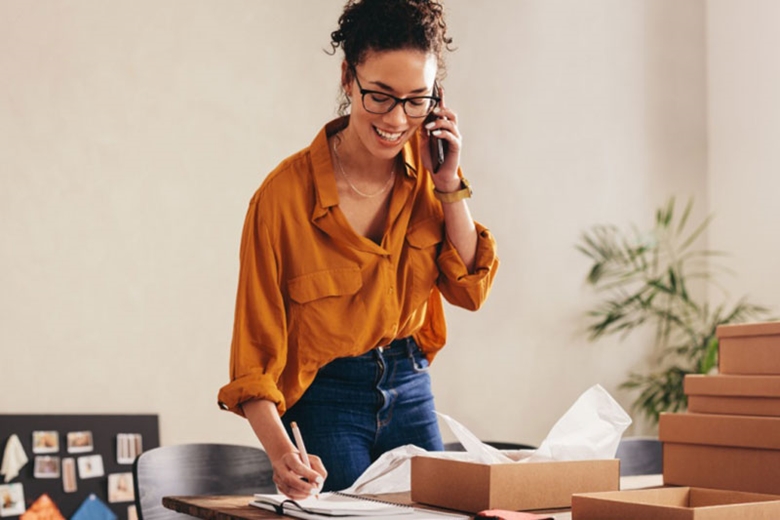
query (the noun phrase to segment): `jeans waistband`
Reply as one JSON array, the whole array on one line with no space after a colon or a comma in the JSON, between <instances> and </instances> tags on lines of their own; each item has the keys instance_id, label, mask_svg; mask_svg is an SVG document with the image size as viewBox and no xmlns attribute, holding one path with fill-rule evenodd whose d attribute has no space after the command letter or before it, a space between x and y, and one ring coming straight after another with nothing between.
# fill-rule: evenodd
<instances>
[{"instance_id":1,"label":"jeans waistband","mask_svg":"<svg viewBox=\"0 0 780 520\"><path fill-rule=\"evenodd\" d=\"M409 342L410 338L406 337L407 338L402 338L393 340L390 344L376 347L375 348L384 353L389 351L393 349L406 350Z\"/></svg>"},{"instance_id":2,"label":"jeans waistband","mask_svg":"<svg viewBox=\"0 0 780 520\"><path fill-rule=\"evenodd\" d=\"M387 356L394 357L402 355L407 356L410 350L410 345L416 349L417 347L412 337L407 337L403 338L397 339L386 345L376 347L352 359L360 359L365 358L370 359L374 359L377 354L387 357Z\"/></svg>"}]
</instances>

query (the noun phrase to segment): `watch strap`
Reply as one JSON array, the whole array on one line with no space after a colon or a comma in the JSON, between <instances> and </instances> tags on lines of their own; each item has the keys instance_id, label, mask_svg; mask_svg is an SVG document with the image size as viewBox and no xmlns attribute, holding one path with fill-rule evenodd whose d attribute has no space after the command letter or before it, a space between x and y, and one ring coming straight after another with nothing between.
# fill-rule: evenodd
<instances>
[{"instance_id":1,"label":"watch strap","mask_svg":"<svg viewBox=\"0 0 780 520\"><path fill-rule=\"evenodd\" d=\"M452 192L442 192L434 188L434 196L440 201L444 203L454 203L471 197L473 192L470 184L468 180L464 178L461 178L461 187L459 190Z\"/></svg>"}]
</instances>

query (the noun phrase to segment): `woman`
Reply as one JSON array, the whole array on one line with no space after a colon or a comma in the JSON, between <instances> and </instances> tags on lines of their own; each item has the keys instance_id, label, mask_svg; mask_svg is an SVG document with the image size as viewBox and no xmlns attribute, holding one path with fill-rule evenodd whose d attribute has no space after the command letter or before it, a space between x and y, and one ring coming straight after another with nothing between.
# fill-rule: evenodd
<instances>
[{"instance_id":1,"label":"woman","mask_svg":"<svg viewBox=\"0 0 780 520\"><path fill-rule=\"evenodd\" d=\"M346 489L382 452L411 443L428 450L442 450L427 367L446 339L441 295L454 305L475 310L485 301L498 265L494 240L486 229L473 221L466 202L471 192L459 169L461 141L456 114L434 92L434 84L443 74L442 54L449 43L442 7L436 0L349 0L332 37L333 52L342 47L341 84L349 114L326 124L309 147L283 161L265 180L250 202L242 236L241 263L231 358L231 382L220 390L219 405L246 417L272 461L277 489L292 498L301 498L318 491ZM429 145L434 136L446 142L447 154L435 175ZM297 421L309 454L310 468L290 438L290 424Z\"/></svg>"}]
</instances>

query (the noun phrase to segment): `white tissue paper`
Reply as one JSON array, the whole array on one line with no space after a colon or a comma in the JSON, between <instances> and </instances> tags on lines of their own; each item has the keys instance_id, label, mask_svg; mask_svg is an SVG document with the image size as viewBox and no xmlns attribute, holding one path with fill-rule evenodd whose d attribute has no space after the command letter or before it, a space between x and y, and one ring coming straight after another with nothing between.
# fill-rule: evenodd
<instances>
[{"instance_id":1,"label":"white tissue paper","mask_svg":"<svg viewBox=\"0 0 780 520\"><path fill-rule=\"evenodd\" d=\"M508 457L495 447L486 444L481 441L470 431L461 424L447 415L436 412L445 422L469 455L468 460L486 464L513 462L513 460ZM437 452L437 454L447 454L447 452Z\"/></svg>"},{"instance_id":2,"label":"white tissue paper","mask_svg":"<svg viewBox=\"0 0 780 520\"><path fill-rule=\"evenodd\" d=\"M582 394L567 412L555 424L539 447L528 460L532 462L547 461L608 459L614 458L623 432L632 422L630 417L603 387L595 385Z\"/></svg>"},{"instance_id":3,"label":"white tissue paper","mask_svg":"<svg viewBox=\"0 0 780 520\"><path fill-rule=\"evenodd\" d=\"M12 434L8 439L5 448L2 463L0 467L0 474L4 475L4 482L7 483L17 477L22 467L28 462L28 458L19 438L16 434Z\"/></svg>"},{"instance_id":4,"label":"white tissue paper","mask_svg":"<svg viewBox=\"0 0 780 520\"><path fill-rule=\"evenodd\" d=\"M449 416L438 413L467 452L429 452L412 445L403 446L385 453L368 468L346 492L357 494L373 494L403 492L410 491L411 457L421 455L464 460L488 464L514 462L519 463L528 462L603 459L614 458L622 434L632 421L628 415L603 387L595 385L582 394L571 407L555 424L537 450L529 451L530 455L517 460L508 457L499 450L483 443L469 430Z\"/></svg>"},{"instance_id":5,"label":"white tissue paper","mask_svg":"<svg viewBox=\"0 0 780 520\"><path fill-rule=\"evenodd\" d=\"M417 455L429 455L428 451L413 445L405 445L384 453L364 471L352 486L343 491L352 494L375 494L410 491L411 458Z\"/></svg>"}]
</instances>

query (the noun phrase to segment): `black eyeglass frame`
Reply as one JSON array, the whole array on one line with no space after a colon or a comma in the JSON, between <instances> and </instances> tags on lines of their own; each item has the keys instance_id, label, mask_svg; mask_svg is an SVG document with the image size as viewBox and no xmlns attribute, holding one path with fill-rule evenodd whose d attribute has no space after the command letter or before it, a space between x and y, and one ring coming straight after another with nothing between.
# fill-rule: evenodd
<instances>
[{"instance_id":1,"label":"black eyeglass frame","mask_svg":"<svg viewBox=\"0 0 780 520\"><path fill-rule=\"evenodd\" d=\"M441 101L441 97L435 96L416 96L405 98L399 98L388 93L374 90L364 89L361 85L355 68L352 66L352 72L359 89L361 96L361 101L365 110L370 113L375 114L386 114L391 112L400 102L405 115L408 117L417 119L427 117L438 105ZM366 94L375 94L392 99L393 103L386 111L378 112L370 110L366 107L365 98ZM410 101L419 101L421 100L429 100L432 102L427 112L422 115L410 115L406 109L406 103Z\"/></svg>"}]
</instances>

